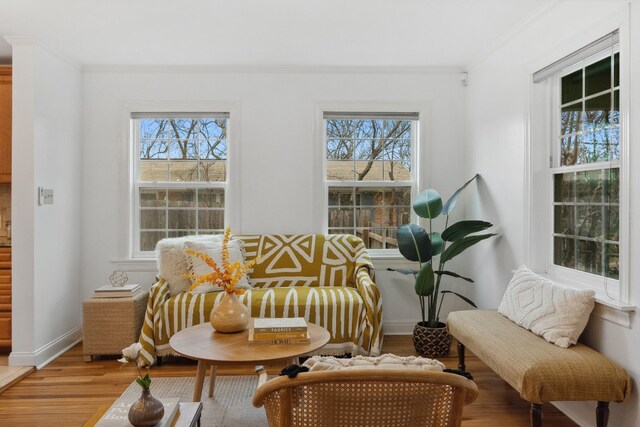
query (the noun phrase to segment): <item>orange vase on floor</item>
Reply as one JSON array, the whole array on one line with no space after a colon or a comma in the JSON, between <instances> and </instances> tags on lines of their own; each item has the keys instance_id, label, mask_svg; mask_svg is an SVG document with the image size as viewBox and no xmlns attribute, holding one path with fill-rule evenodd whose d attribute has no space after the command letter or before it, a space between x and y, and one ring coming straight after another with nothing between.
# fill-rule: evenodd
<instances>
[{"instance_id":1,"label":"orange vase on floor","mask_svg":"<svg viewBox=\"0 0 640 427\"><path fill-rule=\"evenodd\" d=\"M240 303L235 293L228 293L226 292L221 302L213 308L210 314L210 323L217 332L230 333L240 332L247 328L250 318L250 314L247 307Z\"/></svg>"}]
</instances>

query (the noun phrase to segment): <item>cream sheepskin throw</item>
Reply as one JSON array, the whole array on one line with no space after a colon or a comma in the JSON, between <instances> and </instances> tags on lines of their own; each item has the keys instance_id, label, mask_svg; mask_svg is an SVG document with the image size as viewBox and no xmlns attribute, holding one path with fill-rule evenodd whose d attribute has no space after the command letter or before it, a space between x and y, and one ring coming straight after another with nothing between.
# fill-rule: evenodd
<instances>
[{"instance_id":1,"label":"cream sheepskin throw","mask_svg":"<svg viewBox=\"0 0 640 427\"><path fill-rule=\"evenodd\" d=\"M320 356L314 356L306 360L302 366L308 367L310 371L349 369L409 369L435 371L441 372L447 367L438 360L412 356L402 357L392 354L385 354L377 357L359 356L351 358L340 358Z\"/></svg>"},{"instance_id":2,"label":"cream sheepskin throw","mask_svg":"<svg viewBox=\"0 0 640 427\"><path fill-rule=\"evenodd\" d=\"M218 266L222 266L222 242L204 242L188 241L184 243L184 249L192 249L206 254L213 259ZM212 273L213 270L204 260L192 254L186 254L190 272L196 276ZM232 263L238 261L244 262L245 258L244 253L244 241L233 238L228 242L229 258L229 262ZM201 283L196 289L191 291L191 293L203 293L222 290L222 288L209 282ZM248 289L252 289L245 273L236 285L237 288Z\"/></svg>"},{"instance_id":3,"label":"cream sheepskin throw","mask_svg":"<svg viewBox=\"0 0 640 427\"><path fill-rule=\"evenodd\" d=\"M590 314L595 304L595 292L591 290L585 290L569 288L557 285L522 266L517 269L506 290L498 311L512 321L560 347L567 348L571 345L576 344L589 319Z\"/></svg>"},{"instance_id":4,"label":"cream sheepskin throw","mask_svg":"<svg viewBox=\"0 0 640 427\"><path fill-rule=\"evenodd\" d=\"M182 276L190 272L190 268L188 262L187 256L184 252L184 243L188 241L206 243L216 243L221 244L223 237L222 235L199 235L197 236L188 236L176 238L167 238L159 240L156 246L156 253L158 272L158 276L168 284L171 296L174 296L187 290L191 285L190 279Z\"/></svg>"}]
</instances>

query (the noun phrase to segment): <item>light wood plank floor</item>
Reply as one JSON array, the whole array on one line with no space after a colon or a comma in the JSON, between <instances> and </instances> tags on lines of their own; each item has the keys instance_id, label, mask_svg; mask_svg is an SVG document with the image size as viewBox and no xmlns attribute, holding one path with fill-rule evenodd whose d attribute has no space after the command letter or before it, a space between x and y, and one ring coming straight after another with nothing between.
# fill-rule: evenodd
<instances>
[{"instance_id":1,"label":"light wood plank floor","mask_svg":"<svg viewBox=\"0 0 640 427\"><path fill-rule=\"evenodd\" d=\"M111 404L135 378L134 367L123 367L113 358L101 358L89 363L83 361L81 343L67 352L43 369L33 373L0 395L0 426L82 426L101 406ZM508 385L470 353L467 357L467 369L473 374L480 389L479 397L473 404L465 408L463 427L505 426L514 427L529 427L529 405ZM166 358L162 366L152 368L151 377L184 376L195 376L195 364L189 361ZM400 355L415 355L410 336L386 336L383 351ZM551 405L545 405L545 425L556 427L575 427L574 423ZM219 368L218 375L253 375L253 368L246 366ZM450 357L441 360L450 368L457 367L457 356L454 347ZM276 374L282 367L275 364L266 366L270 374Z\"/></svg>"}]
</instances>

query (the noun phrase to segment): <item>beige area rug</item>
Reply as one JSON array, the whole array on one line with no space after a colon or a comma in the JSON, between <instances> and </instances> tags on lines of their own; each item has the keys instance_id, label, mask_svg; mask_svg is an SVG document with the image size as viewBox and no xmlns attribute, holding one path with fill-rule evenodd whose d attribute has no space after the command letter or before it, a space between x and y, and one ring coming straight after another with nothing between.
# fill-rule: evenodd
<instances>
[{"instance_id":1,"label":"beige area rug","mask_svg":"<svg viewBox=\"0 0 640 427\"><path fill-rule=\"evenodd\" d=\"M258 375L253 376L217 376L216 381L214 398L208 398L208 387L209 377L205 381L202 400L203 408L201 421L203 426L230 427L253 427L268 426L264 408L255 408L252 403L252 398L257 387ZM171 378L152 378L151 393L156 397L180 397L182 401L191 402L195 378L189 377L173 377ZM140 386L134 382L122 393L133 400L140 396Z\"/></svg>"}]
</instances>

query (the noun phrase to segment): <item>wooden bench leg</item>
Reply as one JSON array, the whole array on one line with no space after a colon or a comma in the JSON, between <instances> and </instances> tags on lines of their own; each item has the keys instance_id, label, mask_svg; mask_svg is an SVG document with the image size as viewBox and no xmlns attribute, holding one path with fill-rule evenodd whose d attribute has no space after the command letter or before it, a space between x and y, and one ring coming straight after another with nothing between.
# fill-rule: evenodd
<instances>
[{"instance_id":1,"label":"wooden bench leg","mask_svg":"<svg viewBox=\"0 0 640 427\"><path fill-rule=\"evenodd\" d=\"M543 411L542 404L537 404L533 403L531 404L530 413L530 421L531 427L542 427Z\"/></svg>"},{"instance_id":2,"label":"wooden bench leg","mask_svg":"<svg viewBox=\"0 0 640 427\"><path fill-rule=\"evenodd\" d=\"M596 417L597 427L607 427L609 414L609 402L602 401L598 401L596 412Z\"/></svg>"},{"instance_id":3,"label":"wooden bench leg","mask_svg":"<svg viewBox=\"0 0 640 427\"><path fill-rule=\"evenodd\" d=\"M465 371L465 347L462 343L458 342L457 346L458 354L458 369Z\"/></svg>"}]
</instances>

